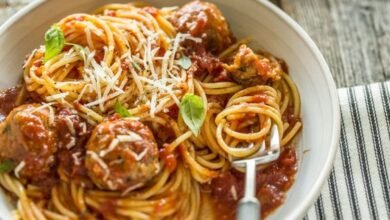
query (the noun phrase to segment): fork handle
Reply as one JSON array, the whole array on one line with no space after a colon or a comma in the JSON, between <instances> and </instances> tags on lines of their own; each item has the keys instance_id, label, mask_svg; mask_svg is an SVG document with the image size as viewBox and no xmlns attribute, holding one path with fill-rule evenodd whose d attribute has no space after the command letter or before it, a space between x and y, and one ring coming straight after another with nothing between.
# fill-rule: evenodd
<instances>
[{"instance_id":1,"label":"fork handle","mask_svg":"<svg viewBox=\"0 0 390 220\"><path fill-rule=\"evenodd\" d=\"M239 202L237 216L237 220L260 220L260 207L259 203L256 198L255 200L248 200L246 201L242 200Z\"/></svg>"},{"instance_id":2,"label":"fork handle","mask_svg":"<svg viewBox=\"0 0 390 220\"><path fill-rule=\"evenodd\" d=\"M258 200L255 196L256 186L255 184L256 180L256 164L254 160L248 160L246 163L246 173L245 188L245 192L244 196L240 201L238 206L237 215L237 220L260 220L260 204Z\"/></svg>"}]
</instances>

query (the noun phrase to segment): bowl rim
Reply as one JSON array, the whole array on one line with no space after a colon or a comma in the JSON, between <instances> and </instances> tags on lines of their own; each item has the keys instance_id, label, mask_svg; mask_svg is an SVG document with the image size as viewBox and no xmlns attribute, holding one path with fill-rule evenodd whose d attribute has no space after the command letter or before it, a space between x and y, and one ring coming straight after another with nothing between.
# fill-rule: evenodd
<instances>
[{"instance_id":1,"label":"bowl rim","mask_svg":"<svg viewBox=\"0 0 390 220\"><path fill-rule=\"evenodd\" d=\"M318 197L333 167L333 163L335 159L338 144L340 137L340 109L337 88L329 67L325 59L317 46L305 30L285 12L268 0L252 0L266 8L284 22L288 24L291 28L303 41L313 54L315 58L319 63L325 78L331 100L334 119L332 123L332 135L329 153L327 156L325 163L320 172L319 176L309 191L305 200L297 205L293 212L289 214L289 219L299 219L303 217ZM18 11L4 22L0 27L0 36L4 34L9 28L31 12L49 0L37 0L30 3Z\"/></svg>"},{"instance_id":2,"label":"bowl rim","mask_svg":"<svg viewBox=\"0 0 390 220\"><path fill-rule=\"evenodd\" d=\"M305 201L300 203L288 217L292 219L299 219L303 217L315 201L319 196L323 187L326 182L333 167L334 162L340 138L340 108L337 88L329 67L324 57L315 43L304 29L285 12L268 0L254 0L267 8L279 18L288 24L298 35L303 40L319 63L326 80L327 86L329 89L334 119L332 123L332 135L329 153L327 156L326 161L320 172L320 175L315 182L307 194Z\"/></svg>"}]
</instances>

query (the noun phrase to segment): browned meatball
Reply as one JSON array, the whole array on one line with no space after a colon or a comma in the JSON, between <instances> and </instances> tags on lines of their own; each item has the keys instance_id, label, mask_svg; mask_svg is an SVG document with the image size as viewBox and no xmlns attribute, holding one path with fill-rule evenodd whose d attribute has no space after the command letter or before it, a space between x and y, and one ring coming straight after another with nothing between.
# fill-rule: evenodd
<instances>
[{"instance_id":1,"label":"browned meatball","mask_svg":"<svg viewBox=\"0 0 390 220\"><path fill-rule=\"evenodd\" d=\"M281 66L276 59L272 60L263 56L256 54L249 48L243 44L233 58L233 64L229 65L224 64L223 66L228 72L233 79L240 84L248 86L259 85L278 80L281 78L282 70Z\"/></svg>"},{"instance_id":2,"label":"browned meatball","mask_svg":"<svg viewBox=\"0 0 390 220\"><path fill-rule=\"evenodd\" d=\"M173 16L171 20L173 24L179 32L184 33L188 33L195 37L202 38L203 42L208 50L215 54L221 52L229 46L234 42L234 38L231 33L228 25L225 19L220 11L217 6L211 3L199 1L194 1L185 5L178 10Z\"/></svg>"},{"instance_id":3,"label":"browned meatball","mask_svg":"<svg viewBox=\"0 0 390 220\"><path fill-rule=\"evenodd\" d=\"M115 119L107 121L101 123L93 130L92 135L86 147L87 151L86 159L85 163L90 177L95 184L102 189L126 191L139 187L143 185L157 174L160 169L158 148L152 133L148 127L138 120L122 119Z\"/></svg>"},{"instance_id":4,"label":"browned meatball","mask_svg":"<svg viewBox=\"0 0 390 220\"><path fill-rule=\"evenodd\" d=\"M43 177L50 172L54 162L54 154L57 150L56 139L56 133L54 129L54 109L49 106L42 106L38 104L26 104L18 107L11 111L4 122L1 123L0 128L0 142L2 143L0 146L0 161L12 161L15 169L15 175L30 180L42 180Z\"/></svg>"}]
</instances>

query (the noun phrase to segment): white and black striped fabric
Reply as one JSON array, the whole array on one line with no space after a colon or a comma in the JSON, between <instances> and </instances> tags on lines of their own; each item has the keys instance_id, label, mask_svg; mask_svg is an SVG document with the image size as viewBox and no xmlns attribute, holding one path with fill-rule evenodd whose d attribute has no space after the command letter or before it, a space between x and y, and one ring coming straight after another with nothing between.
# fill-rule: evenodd
<instances>
[{"instance_id":1,"label":"white and black striped fabric","mask_svg":"<svg viewBox=\"0 0 390 220\"><path fill-rule=\"evenodd\" d=\"M324 187L322 192L315 204L309 211L304 219L347 219L360 219L364 220L369 219L390 219L390 113L390 82L363 86L339 89L338 93L341 107L341 137L333 169L327 182Z\"/></svg>"}]
</instances>

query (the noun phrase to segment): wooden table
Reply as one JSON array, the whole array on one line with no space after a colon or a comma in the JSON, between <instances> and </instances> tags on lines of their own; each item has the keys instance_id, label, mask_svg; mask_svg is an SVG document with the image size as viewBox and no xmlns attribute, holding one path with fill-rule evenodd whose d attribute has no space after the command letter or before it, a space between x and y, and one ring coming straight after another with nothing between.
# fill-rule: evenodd
<instances>
[{"instance_id":1,"label":"wooden table","mask_svg":"<svg viewBox=\"0 0 390 220\"><path fill-rule=\"evenodd\" d=\"M369 1L365 0L274 0L273 2L277 4L303 27L315 41L324 55L329 65L338 87L345 87L383 81L390 80L390 1L386 0L373 0Z\"/></svg>"},{"instance_id":2,"label":"wooden table","mask_svg":"<svg viewBox=\"0 0 390 220\"><path fill-rule=\"evenodd\" d=\"M390 1L384 0L373 0L369 1L363 0L271 0L299 23L305 29L318 45L329 65L338 87L345 87L383 81L390 80L390 60ZM0 0L0 24L26 4L35 0Z\"/></svg>"},{"instance_id":3,"label":"wooden table","mask_svg":"<svg viewBox=\"0 0 390 220\"><path fill-rule=\"evenodd\" d=\"M301 25L315 41L324 55L331 69L333 75L338 87L346 87L390 80L390 1L386 0L279 0L270 0L281 8ZM22 7L33 0L0 0L0 24Z\"/></svg>"}]
</instances>

